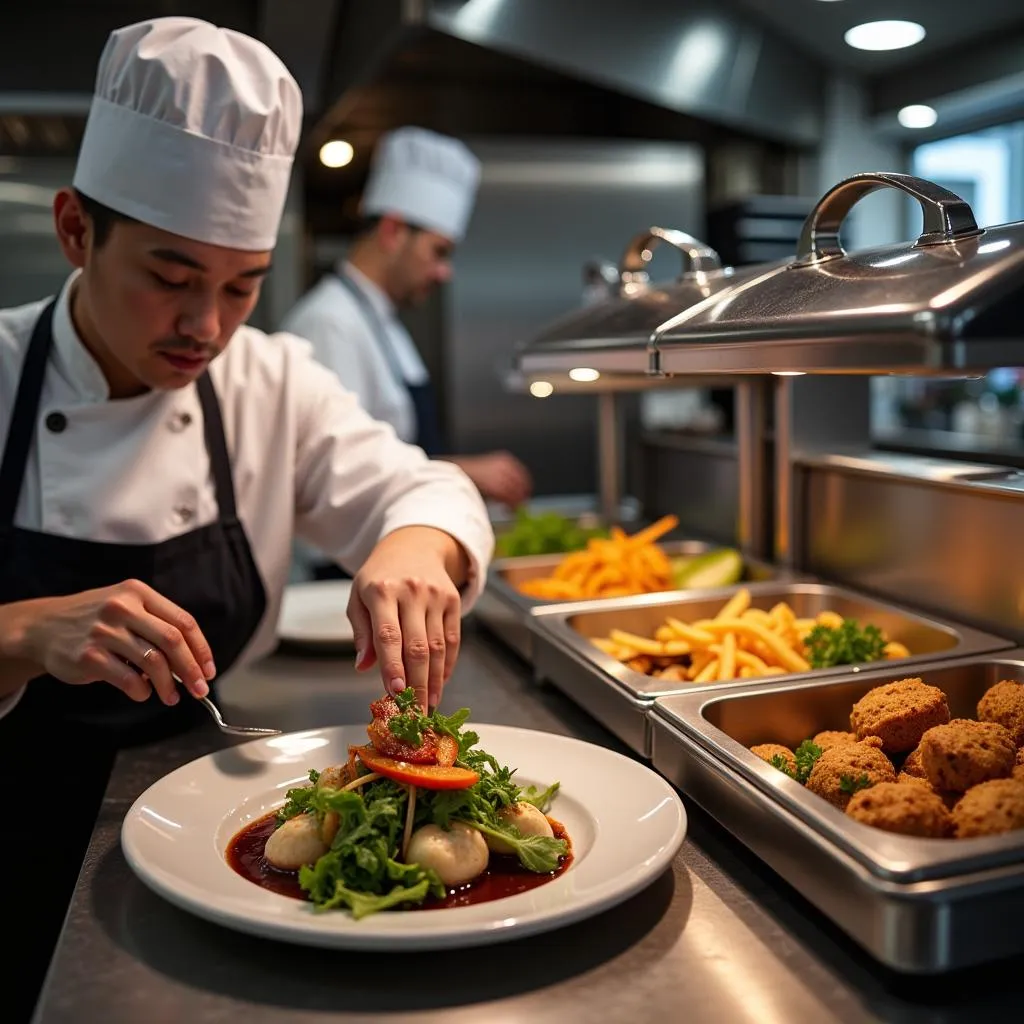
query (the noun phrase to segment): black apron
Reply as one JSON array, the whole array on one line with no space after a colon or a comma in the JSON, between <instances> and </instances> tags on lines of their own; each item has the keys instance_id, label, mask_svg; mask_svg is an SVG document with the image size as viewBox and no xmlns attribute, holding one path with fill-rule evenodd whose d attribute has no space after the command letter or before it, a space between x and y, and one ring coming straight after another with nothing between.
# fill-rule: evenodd
<instances>
[{"instance_id":1,"label":"black apron","mask_svg":"<svg viewBox=\"0 0 1024 1024\"><path fill-rule=\"evenodd\" d=\"M217 521L160 543L124 545L67 538L14 526L14 517L32 444L39 425L39 402L52 343L52 301L35 325L22 371L0 470L0 604L45 597L64 596L137 578L193 615L211 646L219 675L229 669L257 629L266 608L266 593L235 506L234 488L219 403L208 374L196 381L219 512ZM138 704L105 682L73 687L46 676L32 681L18 705L0 721L0 798L12 824L11 808L30 809L30 818L60 822L60 843L33 844L32 866L13 860L11 845L0 840L0 876L10 884L20 877L32 886L32 928L20 932L13 959L4 954L3 1017L10 1021L27 1020L52 953L118 748L159 739L205 719L206 711L183 691L178 706L166 707L154 696ZM26 793L49 790L43 806L26 801ZM50 801L54 798L68 799L59 808ZM30 883L25 872L46 883Z\"/></svg>"},{"instance_id":2,"label":"black apron","mask_svg":"<svg viewBox=\"0 0 1024 1024\"><path fill-rule=\"evenodd\" d=\"M359 285L343 270L335 275L344 288L350 293L362 311L379 349L384 357L394 378L407 393L413 406L416 432L413 442L432 458L443 454L445 448L435 391L429 379L421 385L412 385L407 382L393 350L387 330L372 302ZM334 562L327 561L314 563L312 571L315 580L349 579L350 575Z\"/></svg>"},{"instance_id":3,"label":"black apron","mask_svg":"<svg viewBox=\"0 0 1024 1024\"><path fill-rule=\"evenodd\" d=\"M406 390L414 409L416 428L416 434L413 442L432 458L443 455L445 447L434 387L429 379L421 385L412 385L406 381L391 344L386 327L370 299L355 281L343 271L335 275L362 309L368 324L396 382Z\"/></svg>"}]
</instances>

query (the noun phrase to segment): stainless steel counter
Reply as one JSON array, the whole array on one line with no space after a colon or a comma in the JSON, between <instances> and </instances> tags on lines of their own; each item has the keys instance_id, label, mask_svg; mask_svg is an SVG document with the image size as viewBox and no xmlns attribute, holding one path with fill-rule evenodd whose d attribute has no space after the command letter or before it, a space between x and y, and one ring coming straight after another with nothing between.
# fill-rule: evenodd
<instances>
[{"instance_id":1,"label":"stainless steel counter","mask_svg":"<svg viewBox=\"0 0 1024 1024\"><path fill-rule=\"evenodd\" d=\"M101 1021L105 1024L198 1024L243 1019L249 1024L349 1021L540 1022L686 1020L692 1024L888 1021L967 1024L998 1012L1015 1020L1024 990L1024 959L929 981L891 975L855 948L805 901L686 799L690 833L672 869L629 902L588 921L551 933L505 945L445 953L377 956L305 949L244 936L197 919L167 904L135 879L119 851L121 818L142 789L177 766L225 743L212 728L172 741L120 754L34 1021L39 1024ZM346 661L275 657L224 682L222 702L226 717L289 729L364 720L367 702L379 693L374 677L358 677ZM446 697L446 706L471 705L476 719L563 733L626 752L619 743L565 697L531 682L527 667L472 629Z\"/></svg>"}]
</instances>

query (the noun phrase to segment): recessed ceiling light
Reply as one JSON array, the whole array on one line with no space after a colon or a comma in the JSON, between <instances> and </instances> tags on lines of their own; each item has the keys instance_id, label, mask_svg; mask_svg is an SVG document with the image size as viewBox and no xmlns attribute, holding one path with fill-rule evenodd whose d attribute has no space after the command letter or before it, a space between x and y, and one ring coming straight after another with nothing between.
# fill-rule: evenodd
<instances>
[{"instance_id":1,"label":"recessed ceiling light","mask_svg":"<svg viewBox=\"0 0 1024 1024\"><path fill-rule=\"evenodd\" d=\"M895 50L915 45L925 38L926 32L923 26L915 22L896 20L888 20L860 24L848 30L844 37L847 44L856 49L875 51Z\"/></svg>"},{"instance_id":2,"label":"recessed ceiling light","mask_svg":"<svg viewBox=\"0 0 1024 1024\"><path fill-rule=\"evenodd\" d=\"M937 121L937 112L930 106L922 104L915 104L906 106L899 110L897 117L899 122L903 127L911 129L922 129L932 127Z\"/></svg>"},{"instance_id":3,"label":"recessed ceiling light","mask_svg":"<svg viewBox=\"0 0 1024 1024\"><path fill-rule=\"evenodd\" d=\"M596 369L584 367L570 369L568 375L571 380L578 382L592 382L597 381L600 377L600 372Z\"/></svg>"},{"instance_id":4,"label":"recessed ceiling light","mask_svg":"<svg viewBox=\"0 0 1024 1024\"><path fill-rule=\"evenodd\" d=\"M546 398L553 394L555 388L550 381L539 380L531 383L529 387L530 394L534 397L539 398Z\"/></svg>"},{"instance_id":5,"label":"recessed ceiling light","mask_svg":"<svg viewBox=\"0 0 1024 1024\"><path fill-rule=\"evenodd\" d=\"M332 140L325 143L319 151L319 157L322 164L330 168L338 168L343 167L350 163L354 155L354 148L349 142L342 140Z\"/></svg>"}]
</instances>

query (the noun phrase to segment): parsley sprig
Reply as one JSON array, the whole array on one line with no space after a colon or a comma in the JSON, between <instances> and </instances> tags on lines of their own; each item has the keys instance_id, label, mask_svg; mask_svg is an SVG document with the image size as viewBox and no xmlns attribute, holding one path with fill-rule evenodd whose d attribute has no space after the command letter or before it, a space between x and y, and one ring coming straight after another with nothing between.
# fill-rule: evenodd
<instances>
[{"instance_id":1,"label":"parsley sprig","mask_svg":"<svg viewBox=\"0 0 1024 1024\"><path fill-rule=\"evenodd\" d=\"M873 784L870 778L866 773L862 773L859 777L855 778L851 775L845 774L841 776L839 786L841 791L852 795L863 789L870 788Z\"/></svg>"},{"instance_id":2,"label":"parsley sprig","mask_svg":"<svg viewBox=\"0 0 1024 1024\"><path fill-rule=\"evenodd\" d=\"M870 624L863 627L854 619L844 619L841 626L834 628L818 624L812 629L804 641L809 664L816 669L849 664L856 664L878 660L883 657L886 640L880 629Z\"/></svg>"},{"instance_id":3,"label":"parsley sprig","mask_svg":"<svg viewBox=\"0 0 1024 1024\"><path fill-rule=\"evenodd\" d=\"M815 764L822 754L822 748L809 740L805 740L795 749L795 767L791 766L786 758L779 754L773 755L770 761L771 765L802 784L805 784Z\"/></svg>"}]
</instances>

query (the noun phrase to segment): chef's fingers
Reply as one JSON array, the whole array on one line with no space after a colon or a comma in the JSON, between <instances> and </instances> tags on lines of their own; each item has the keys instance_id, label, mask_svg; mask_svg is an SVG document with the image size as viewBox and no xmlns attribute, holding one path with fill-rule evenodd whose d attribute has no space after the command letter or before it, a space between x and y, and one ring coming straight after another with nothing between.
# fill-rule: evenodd
<instances>
[{"instance_id":1,"label":"chef's fingers","mask_svg":"<svg viewBox=\"0 0 1024 1024\"><path fill-rule=\"evenodd\" d=\"M354 586L351 591L346 611L347 616L353 628L353 639L356 649L355 669L362 671L373 667L376 662L376 652L372 642L372 621L369 613Z\"/></svg>"},{"instance_id":2,"label":"chef's fingers","mask_svg":"<svg viewBox=\"0 0 1024 1024\"><path fill-rule=\"evenodd\" d=\"M158 615L141 610L123 624L151 647L157 648L166 660L172 672L178 676L190 692L197 698L208 695L209 689L204 677L204 672L197 661L190 644L185 638L186 634L178 626L182 625L190 634L189 624L180 616L190 617L179 609L179 615L172 617L174 621L169 621ZM148 661L146 666L139 666L144 671L148 671Z\"/></svg>"},{"instance_id":3,"label":"chef's fingers","mask_svg":"<svg viewBox=\"0 0 1024 1024\"><path fill-rule=\"evenodd\" d=\"M457 592L446 602L443 613L442 626L445 638L445 659L442 684L446 684L454 670L461 646L461 615L462 611L461 600ZM436 702L440 703L440 692Z\"/></svg>"},{"instance_id":4,"label":"chef's fingers","mask_svg":"<svg viewBox=\"0 0 1024 1024\"><path fill-rule=\"evenodd\" d=\"M428 600L425 609L425 633L429 654L428 675L424 707L431 712L439 703L446 676L447 658L447 643L444 616L444 599L439 596Z\"/></svg>"},{"instance_id":5,"label":"chef's fingers","mask_svg":"<svg viewBox=\"0 0 1024 1024\"><path fill-rule=\"evenodd\" d=\"M172 669L196 697L206 696L209 691L206 681L214 679L216 672L212 651L195 618L189 613L144 584L136 584L145 609L149 614L150 633L132 630L159 648L167 657Z\"/></svg>"},{"instance_id":6,"label":"chef's fingers","mask_svg":"<svg viewBox=\"0 0 1024 1024\"><path fill-rule=\"evenodd\" d=\"M81 656L81 667L87 676L94 681L107 682L123 692L134 701L142 702L149 698L152 691L150 685L140 674L105 647L98 643L88 646Z\"/></svg>"},{"instance_id":7,"label":"chef's fingers","mask_svg":"<svg viewBox=\"0 0 1024 1024\"><path fill-rule=\"evenodd\" d=\"M417 703L424 711L428 710L429 688L432 667L432 652L427 630L428 602L416 589L404 591L399 600L398 606L402 643L402 658L405 671L405 684L415 690Z\"/></svg>"},{"instance_id":8,"label":"chef's fingers","mask_svg":"<svg viewBox=\"0 0 1024 1024\"><path fill-rule=\"evenodd\" d=\"M160 650L151 644L126 630L119 630L107 643L108 648L120 657L128 661L139 673L145 677L156 691L159 698L165 705L172 706L178 703L180 696L167 659Z\"/></svg>"},{"instance_id":9,"label":"chef's fingers","mask_svg":"<svg viewBox=\"0 0 1024 1024\"><path fill-rule=\"evenodd\" d=\"M386 582L373 582L362 587L360 595L370 617L371 622L370 631L380 673L386 690L393 695L404 690L407 684L405 668L403 660L402 632L395 586Z\"/></svg>"}]
</instances>

